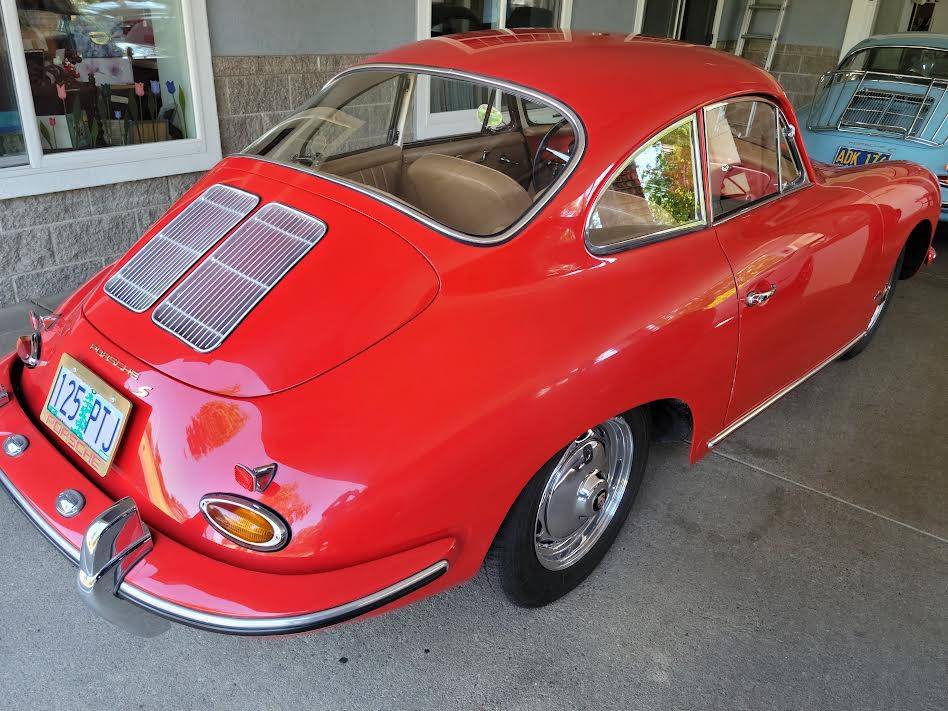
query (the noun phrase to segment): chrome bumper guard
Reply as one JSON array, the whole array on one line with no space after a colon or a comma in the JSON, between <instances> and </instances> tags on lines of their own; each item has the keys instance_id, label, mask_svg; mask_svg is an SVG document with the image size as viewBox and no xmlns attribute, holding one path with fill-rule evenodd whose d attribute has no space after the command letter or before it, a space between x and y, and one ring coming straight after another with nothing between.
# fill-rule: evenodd
<instances>
[{"instance_id":1,"label":"chrome bumper guard","mask_svg":"<svg viewBox=\"0 0 948 711\"><path fill-rule=\"evenodd\" d=\"M81 599L97 613L112 623L137 635L151 637L166 631L169 626L165 620L154 616L141 614L141 610L118 596L125 576L153 547L151 534L142 521L137 507L131 498L124 498L96 517L85 533L80 550L77 582Z\"/></svg>"},{"instance_id":2,"label":"chrome bumper guard","mask_svg":"<svg viewBox=\"0 0 948 711\"><path fill-rule=\"evenodd\" d=\"M78 567L78 590L83 601L104 618L123 629L140 636L155 636L169 628L168 620L204 630L237 635L264 636L297 633L314 630L354 618L388 604L421 588L443 575L448 569L447 561L441 560L407 578L369 595L333 608L294 616L248 618L214 614L176 604L154 596L124 580L128 572L152 550L152 538L132 498L124 498L101 513L88 528L79 551L40 515L0 469L0 485L24 514L65 557Z\"/></svg>"}]
</instances>

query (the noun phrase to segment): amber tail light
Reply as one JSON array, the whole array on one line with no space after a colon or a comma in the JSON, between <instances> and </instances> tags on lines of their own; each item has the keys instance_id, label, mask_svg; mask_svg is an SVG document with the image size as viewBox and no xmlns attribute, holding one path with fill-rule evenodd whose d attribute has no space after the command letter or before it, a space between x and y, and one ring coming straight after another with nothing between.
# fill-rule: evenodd
<instances>
[{"instance_id":1,"label":"amber tail light","mask_svg":"<svg viewBox=\"0 0 948 711\"><path fill-rule=\"evenodd\" d=\"M204 497L200 503L201 510L210 525L225 537L249 549L270 552L281 549L289 542L290 534L288 526L276 512L252 500L227 494L212 494Z\"/></svg>"}]
</instances>

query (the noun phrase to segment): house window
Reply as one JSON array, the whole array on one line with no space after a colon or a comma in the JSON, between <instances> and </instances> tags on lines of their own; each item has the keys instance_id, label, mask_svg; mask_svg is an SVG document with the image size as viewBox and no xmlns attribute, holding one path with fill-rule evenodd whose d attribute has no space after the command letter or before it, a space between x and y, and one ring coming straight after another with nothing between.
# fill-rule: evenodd
<instances>
[{"instance_id":1,"label":"house window","mask_svg":"<svg viewBox=\"0 0 948 711\"><path fill-rule=\"evenodd\" d=\"M0 198L54 191L208 169L221 158L204 0L0 0L2 28L0 35Z\"/></svg>"},{"instance_id":2,"label":"house window","mask_svg":"<svg viewBox=\"0 0 948 711\"><path fill-rule=\"evenodd\" d=\"M480 30L495 30L474 40L479 46L516 41L516 35L508 30L525 27L558 30L569 27L573 0L418 0L418 40ZM476 111L488 98L467 87L461 92L449 80L421 77L416 96L419 106L427 108L414 113L413 136L421 140L460 132L462 127L477 121ZM531 41L563 41L563 32L552 31L545 33L528 33Z\"/></svg>"},{"instance_id":3,"label":"house window","mask_svg":"<svg viewBox=\"0 0 948 711\"><path fill-rule=\"evenodd\" d=\"M4 167L22 165L29 162L24 141L20 117L9 59L9 54L3 30L3 18L0 16L0 170Z\"/></svg>"}]
</instances>

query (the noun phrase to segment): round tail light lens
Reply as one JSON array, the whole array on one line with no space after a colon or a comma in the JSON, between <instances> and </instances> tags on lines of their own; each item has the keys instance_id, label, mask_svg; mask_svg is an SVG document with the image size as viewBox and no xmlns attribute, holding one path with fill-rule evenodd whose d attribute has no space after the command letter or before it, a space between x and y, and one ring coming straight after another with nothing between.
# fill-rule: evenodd
<instances>
[{"instance_id":1,"label":"round tail light lens","mask_svg":"<svg viewBox=\"0 0 948 711\"><path fill-rule=\"evenodd\" d=\"M205 517L212 527L227 538L249 549L270 552L283 548L289 541L289 529L283 520L277 513L257 502L241 497L225 494L206 495L200 502L200 507Z\"/></svg>"}]
</instances>

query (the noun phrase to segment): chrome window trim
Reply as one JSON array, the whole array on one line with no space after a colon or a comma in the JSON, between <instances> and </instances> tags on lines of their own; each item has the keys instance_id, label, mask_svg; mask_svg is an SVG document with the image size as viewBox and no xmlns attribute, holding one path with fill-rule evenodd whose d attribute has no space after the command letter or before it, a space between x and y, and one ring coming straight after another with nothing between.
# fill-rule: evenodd
<instances>
[{"instance_id":1,"label":"chrome window trim","mask_svg":"<svg viewBox=\"0 0 948 711\"><path fill-rule=\"evenodd\" d=\"M119 586L119 597L135 604L147 611L169 620L204 630L230 634L255 636L297 633L316 629L357 617L394 601L432 582L447 572L450 564L445 560L440 560L406 578L375 592L347 603L323 610L291 616L252 618L213 614L167 601L143 590L125 580ZM48 522L17 489L0 467L0 487L6 491L16 506L52 545L75 566L79 565L79 551Z\"/></svg>"},{"instance_id":2,"label":"chrome window trim","mask_svg":"<svg viewBox=\"0 0 948 711\"><path fill-rule=\"evenodd\" d=\"M460 232L438 222L406 203L361 184L333 175L307 170L301 166L256 155L240 152L237 156L278 165L352 189L387 205L440 233L457 241L476 246L488 246L500 244L512 238L532 220L558 193L579 165L585 152L586 144L586 129L578 115L563 102L533 89L501 79L464 71L417 64L372 63L359 65L339 73L329 81L311 102L317 99L343 78L353 73L367 71L411 72L480 83L544 103L558 110L571 124L574 130L575 144L573 159L557 180L546 189L545 193L529 210L507 229L494 235L480 237ZM262 142L265 137L278 128L279 124L251 144Z\"/></svg>"},{"instance_id":3,"label":"chrome window trim","mask_svg":"<svg viewBox=\"0 0 948 711\"><path fill-rule=\"evenodd\" d=\"M610 173L588 211L584 222L583 231L584 242L590 253L599 256L610 254L688 234L705 227L709 225L705 195L705 182L701 163L699 118L697 112L692 112L661 129L640 144L621 165ZM589 237L590 222L605 194L616 179L642 151L666 134L692 121L692 177L695 186L696 198L701 214L700 219L654 232L641 235L606 246L598 246L591 243Z\"/></svg>"},{"instance_id":4,"label":"chrome window trim","mask_svg":"<svg viewBox=\"0 0 948 711\"><path fill-rule=\"evenodd\" d=\"M744 101L759 101L769 104L774 107L778 115L777 127L779 132L779 119L782 115L788 126L794 128L794 136L790 143L797 160L803 178L787 188L750 203L721 217L716 217L712 208L710 226L722 224L733 218L769 204L780 198L807 187L811 184L811 179L808 171L802 159L797 141L800 132L787 118L779 104L765 96L757 95L744 95L706 105L701 110L705 112L732 103ZM705 122L705 164L710 166L710 160ZM710 197L710 169L704 171L707 177L707 193ZM779 140L777 146L779 168Z\"/></svg>"}]
</instances>

